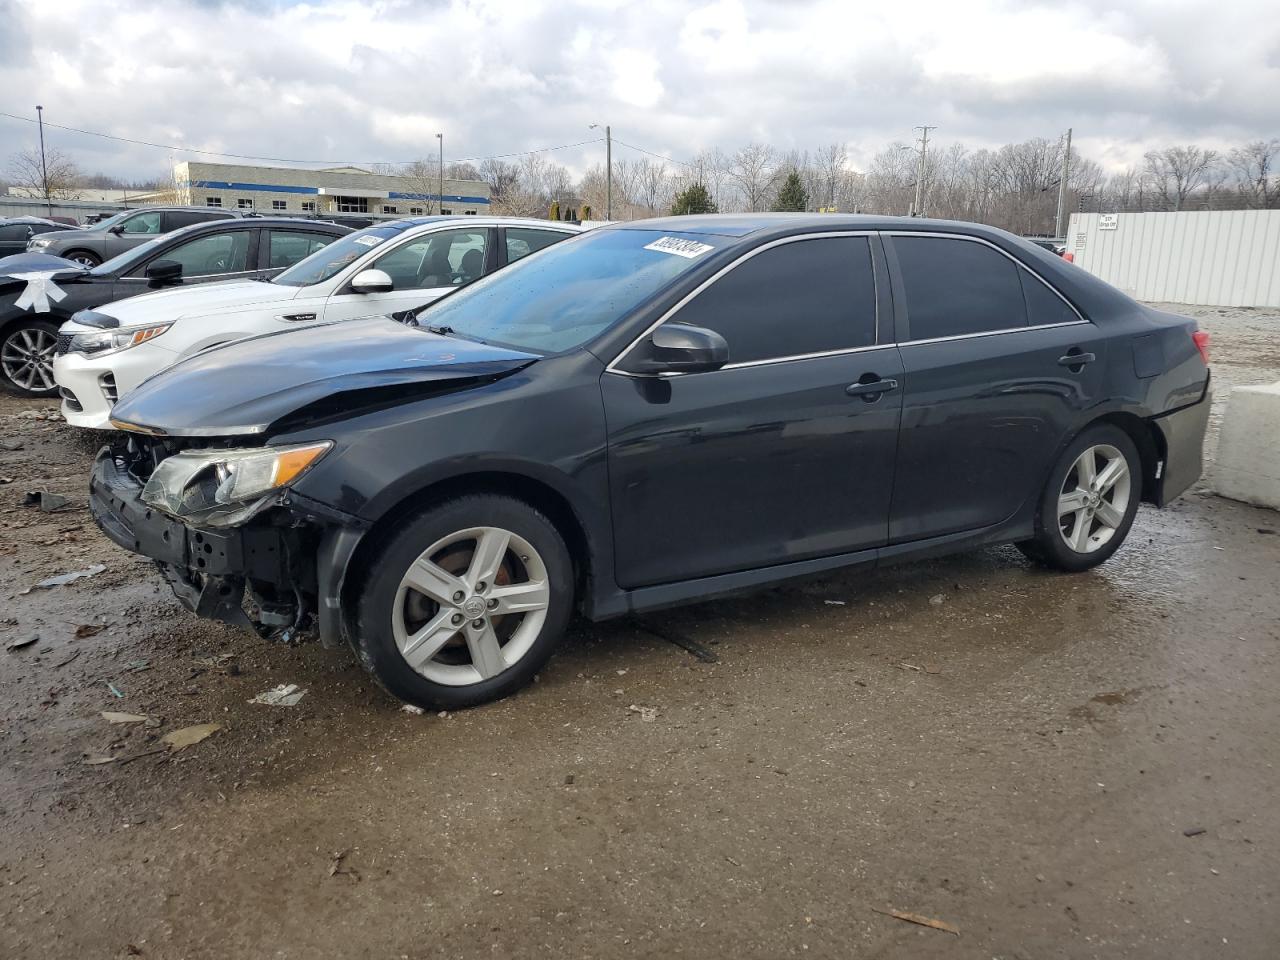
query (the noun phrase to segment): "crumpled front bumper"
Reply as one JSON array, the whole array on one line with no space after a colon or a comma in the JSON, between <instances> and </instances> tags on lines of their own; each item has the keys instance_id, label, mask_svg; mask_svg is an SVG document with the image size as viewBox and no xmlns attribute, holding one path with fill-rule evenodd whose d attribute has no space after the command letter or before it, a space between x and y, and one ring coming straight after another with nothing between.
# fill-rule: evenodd
<instances>
[{"instance_id":1,"label":"crumpled front bumper","mask_svg":"<svg viewBox=\"0 0 1280 960\"><path fill-rule=\"evenodd\" d=\"M155 560L178 599L189 611L234 625L253 628L253 622L243 608L244 586L249 579L293 588L300 577L290 558L302 553L289 539L289 531L271 526L249 526L223 530L210 530L187 526L142 501L142 485L118 463L108 447L98 453L90 481L90 513L102 531L123 548Z\"/></svg>"}]
</instances>

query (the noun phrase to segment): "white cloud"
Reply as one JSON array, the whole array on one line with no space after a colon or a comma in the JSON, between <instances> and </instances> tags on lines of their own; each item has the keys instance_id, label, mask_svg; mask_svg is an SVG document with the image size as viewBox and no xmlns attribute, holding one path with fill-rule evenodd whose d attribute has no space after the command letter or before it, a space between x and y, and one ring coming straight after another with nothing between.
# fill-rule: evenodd
<instances>
[{"instance_id":1,"label":"white cloud","mask_svg":"<svg viewBox=\"0 0 1280 960\"><path fill-rule=\"evenodd\" d=\"M871 6L839 0L658 0L620 5L599 0L349 0L257 3L184 0L0 0L0 110L29 117L39 100L49 121L141 139L258 155L329 161L401 161L434 156L434 132L443 129L448 156L483 156L588 139L587 123L608 121L622 141L683 157L703 147L732 148L754 138L801 149L841 140L863 158L923 122L938 123L937 141L986 146L1074 129L1080 143L1105 164L1129 163L1152 144L1197 141L1212 145L1276 135L1274 90L1280 89L1280 23L1271 1L1133 0L1122 9L1102 0L1030 3L1007 0L944 0ZM48 138L87 168L134 175L159 174L169 153L50 129ZM0 157L35 142L30 125L0 118ZM595 146L556 153L555 159L579 169L600 159Z\"/></svg>"}]
</instances>

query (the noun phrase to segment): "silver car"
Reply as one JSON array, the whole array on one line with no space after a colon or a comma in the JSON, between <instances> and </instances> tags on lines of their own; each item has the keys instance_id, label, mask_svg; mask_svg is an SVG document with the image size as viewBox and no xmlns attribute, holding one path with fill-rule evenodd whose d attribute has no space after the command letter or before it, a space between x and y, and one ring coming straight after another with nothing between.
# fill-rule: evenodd
<instances>
[{"instance_id":1,"label":"silver car","mask_svg":"<svg viewBox=\"0 0 1280 960\"><path fill-rule=\"evenodd\" d=\"M27 243L27 251L63 257L91 267L96 266L134 247L178 228L212 220L234 218L237 214L227 211L182 207L150 207L122 212L86 228L36 236Z\"/></svg>"}]
</instances>

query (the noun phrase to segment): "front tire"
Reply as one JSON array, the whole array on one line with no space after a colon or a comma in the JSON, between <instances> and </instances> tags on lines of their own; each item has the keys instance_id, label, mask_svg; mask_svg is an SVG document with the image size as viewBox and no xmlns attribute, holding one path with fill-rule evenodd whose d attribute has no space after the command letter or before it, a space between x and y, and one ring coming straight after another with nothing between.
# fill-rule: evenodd
<instances>
[{"instance_id":1,"label":"front tire","mask_svg":"<svg viewBox=\"0 0 1280 960\"><path fill-rule=\"evenodd\" d=\"M574 597L573 567L564 539L548 518L524 502L499 495L473 495L447 501L421 514L388 539L368 562L370 574L360 590L354 645L364 665L391 695L432 710L464 708L504 697L528 683L551 656L571 615Z\"/></svg>"},{"instance_id":2,"label":"front tire","mask_svg":"<svg viewBox=\"0 0 1280 960\"><path fill-rule=\"evenodd\" d=\"M1106 561L1121 547L1133 523L1142 495L1141 460L1134 442L1124 431L1110 424L1098 424L1083 431L1063 452L1051 472L1039 504L1034 539L1017 544L1024 554L1045 566L1069 572L1085 571Z\"/></svg>"},{"instance_id":3,"label":"front tire","mask_svg":"<svg viewBox=\"0 0 1280 960\"><path fill-rule=\"evenodd\" d=\"M17 321L4 329L0 336L0 386L21 396L38 397L55 395L57 389L53 374L53 362L58 338L58 325L47 320L31 318Z\"/></svg>"},{"instance_id":4,"label":"front tire","mask_svg":"<svg viewBox=\"0 0 1280 960\"><path fill-rule=\"evenodd\" d=\"M91 268L98 266L103 262L101 257L89 251L77 250L67 254L65 258L84 266Z\"/></svg>"}]
</instances>

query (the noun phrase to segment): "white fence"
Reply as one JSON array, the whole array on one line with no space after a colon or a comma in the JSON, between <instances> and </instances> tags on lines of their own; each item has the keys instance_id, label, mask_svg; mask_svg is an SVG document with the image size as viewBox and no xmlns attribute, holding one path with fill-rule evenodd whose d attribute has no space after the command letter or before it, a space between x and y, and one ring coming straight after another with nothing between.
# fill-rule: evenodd
<instances>
[{"instance_id":1,"label":"white fence","mask_svg":"<svg viewBox=\"0 0 1280 960\"><path fill-rule=\"evenodd\" d=\"M1280 210L1246 210L1100 214L1071 214L1066 241L1077 265L1140 300L1206 305L1280 307Z\"/></svg>"}]
</instances>

